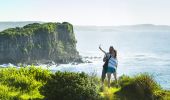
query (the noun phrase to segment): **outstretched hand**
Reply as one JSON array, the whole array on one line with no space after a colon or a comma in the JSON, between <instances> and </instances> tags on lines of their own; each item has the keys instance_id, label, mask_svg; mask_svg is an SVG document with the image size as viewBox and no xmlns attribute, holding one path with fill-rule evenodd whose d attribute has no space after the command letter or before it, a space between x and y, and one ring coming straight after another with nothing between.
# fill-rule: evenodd
<instances>
[{"instance_id":1,"label":"outstretched hand","mask_svg":"<svg viewBox=\"0 0 170 100\"><path fill-rule=\"evenodd\" d=\"M99 46L100 51L101 49L101 47Z\"/></svg>"},{"instance_id":2,"label":"outstretched hand","mask_svg":"<svg viewBox=\"0 0 170 100\"><path fill-rule=\"evenodd\" d=\"M101 45L99 45L99 49L102 50Z\"/></svg>"}]
</instances>

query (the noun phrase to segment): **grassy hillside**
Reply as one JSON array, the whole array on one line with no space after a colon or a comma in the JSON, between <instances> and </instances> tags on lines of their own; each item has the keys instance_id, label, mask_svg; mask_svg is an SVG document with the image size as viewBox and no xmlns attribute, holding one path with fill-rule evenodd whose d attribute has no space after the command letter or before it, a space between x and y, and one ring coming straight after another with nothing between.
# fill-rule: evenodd
<instances>
[{"instance_id":1,"label":"grassy hillside","mask_svg":"<svg viewBox=\"0 0 170 100\"><path fill-rule=\"evenodd\" d=\"M43 70L39 68L36 68L32 66L31 67L21 68L20 69L14 68L4 68L0 69L0 99L5 100L14 100L35 99L42 99L45 97L39 93L39 88L46 84L47 80L50 79L51 75L51 72L47 70Z\"/></svg>"},{"instance_id":2,"label":"grassy hillside","mask_svg":"<svg viewBox=\"0 0 170 100\"><path fill-rule=\"evenodd\" d=\"M103 91L100 93L103 98L107 100L169 100L170 98L170 91L166 90L163 90L159 84L153 79L153 77L148 74L144 73L145 74L141 74L131 77L123 75L124 76L119 77L119 86L118 88L114 87L116 86L114 80L112 83L112 88L109 88L109 90L106 86Z\"/></svg>"},{"instance_id":3,"label":"grassy hillside","mask_svg":"<svg viewBox=\"0 0 170 100\"><path fill-rule=\"evenodd\" d=\"M70 32L74 31L72 29L72 25L66 22L61 23L63 24L59 23L45 23L41 24L37 23L28 24L23 27L9 28L1 32L0 31L0 35L6 35L10 36L13 35L11 36L22 35L27 35L25 36L29 35L32 35L36 33L36 31L40 31L42 32L47 31L49 33L55 32L61 28L66 29L66 31L70 31Z\"/></svg>"},{"instance_id":4,"label":"grassy hillside","mask_svg":"<svg viewBox=\"0 0 170 100\"><path fill-rule=\"evenodd\" d=\"M121 76L119 79L119 85L120 85L117 89L113 80L111 88L104 87L104 88L101 92L100 79L93 75L90 76L84 73L62 72L51 73L49 70L45 70L40 68L36 68L33 66L29 66L31 67L15 68L1 68L0 71L0 99L5 100L39 100L54 100L58 99L63 100L114 100L166 100L170 99L170 92L166 90L163 90L154 80L150 75L146 74L142 74L132 77L125 76ZM107 87L107 83L105 83L106 85Z\"/></svg>"}]
</instances>

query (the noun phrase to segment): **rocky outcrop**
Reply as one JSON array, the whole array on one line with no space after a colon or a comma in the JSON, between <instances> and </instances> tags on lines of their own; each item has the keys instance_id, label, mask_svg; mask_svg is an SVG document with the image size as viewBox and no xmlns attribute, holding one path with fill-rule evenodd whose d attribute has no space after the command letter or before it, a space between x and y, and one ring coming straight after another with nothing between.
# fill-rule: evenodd
<instances>
[{"instance_id":1,"label":"rocky outcrop","mask_svg":"<svg viewBox=\"0 0 170 100\"><path fill-rule=\"evenodd\" d=\"M21 27L11 28L0 32L0 63L26 63L30 64L38 62L44 60L49 60L53 61L57 63L67 63L77 61L81 61L81 59L77 50L76 49L76 41L72 25L66 22L62 22L64 23L47 23L41 24L37 23L29 24L25 26L20 28Z\"/></svg>"}]
</instances>

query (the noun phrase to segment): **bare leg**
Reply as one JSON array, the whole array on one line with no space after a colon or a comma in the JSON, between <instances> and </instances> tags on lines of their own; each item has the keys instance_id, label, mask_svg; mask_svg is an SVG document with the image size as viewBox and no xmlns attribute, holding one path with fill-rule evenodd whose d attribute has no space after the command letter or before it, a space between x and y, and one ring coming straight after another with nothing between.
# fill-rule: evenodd
<instances>
[{"instance_id":1,"label":"bare leg","mask_svg":"<svg viewBox=\"0 0 170 100\"><path fill-rule=\"evenodd\" d=\"M103 88L104 85L104 80L103 78L101 84Z\"/></svg>"},{"instance_id":2,"label":"bare leg","mask_svg":"<svg viewBox=\"0 0 170 100\"><path fill-rule=\"evenodd\" d=\"M107 74L108 80L108 86L110 89L110 85L111 73L108 72Z\"/></svg>"},{"instance_id":3,"label":"bare leg","mask_svg":"<svg viewBox=\"0 0 170 100\"><path fill-rule=\"evenodd\" d=\"M117 75L116 71L115 73L113 73L116 83L117 86L118 84Z\"/></svg>"}]
</instances>

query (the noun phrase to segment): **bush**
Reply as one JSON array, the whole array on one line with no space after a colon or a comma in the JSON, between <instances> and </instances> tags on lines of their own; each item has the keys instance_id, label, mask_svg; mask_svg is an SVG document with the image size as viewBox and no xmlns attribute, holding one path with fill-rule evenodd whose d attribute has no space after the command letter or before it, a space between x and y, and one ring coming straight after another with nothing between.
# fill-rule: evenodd
<instances>
[{"instance_id":1,"label":"bush","mask_svg":"<svg viewBox=\"0 0 170 100\"><path fill-rule=\"evenodd\" d=\"M16 98L14 97L9 94L10 92L10 88L8 86L0 84L0 100L14 100Z\"/></svg>"},{"instance_id":2,"label":"bush","mask_svg":"<svg viewBox=\"0 0 170 100\"><path fill-rule=\"evenodd\" d=\"M80 73L66 72L56 72L55 75L52 75L52 79L48 80L47 84L45 85L41 88L41 93L47 98L45 99L52 100L95 100L99 98L99 93L97 87L97 86L94 81L91 77L84 73Z\"/></svg>"},{"instance_id":3,"label":"bush","mask_svg":"<svg viewBox=\"0 0 170 100\"><path fill-rule=\"evenodd\" d=\"M160 98L158 95L155 95L156 91L161 90L160 86L159 86L153 78L153 77L147 74L141 74L139 75L138 75L132 78L125 76L121 77L119 80L121 88L121 89L118 93L120 96L120 98L128 100L154 100Z\"/></svg>"},{"instance_id":4,"label":"bush","mask_svg":"<svg viewBox=\"0 0 170 100\"><path fill-rule=\"evenodd\" d=\"M147 74L142 74L132 77L126 76L124 75L120 77L118 81L119 81L120 88L115 88L115 82L112 83L112 87L110 89L106 88L105 88L103 92L99 92L100 83L99 79L93 72L90 76L84 73L62 72L57 72L54 74L47 70L45 70L31 66L32 67L18 68L4 68L0 69L0 100L40 100L44 99L51 100L95 100L102 99L106 100L110 99L121 100L169 100L170 98L170 91L164 90L156 83L152 76L151 76Z\"/></svg>"},{"instance_id":5,"label":"bush","mask_svg":"<svg viewBox=\"0 0 170 100\"><path fill-rule=\"evenodd\" d=\"M20 100L27 99L43 99L44 97L44 96L40 94L39 89L41 87L47 82L47 79L50 79L51 75L51 72L47 70L44 70L40 68L37 68L33 66L29 67L21 68L6 68L0 69L0 100L15 100L22 99Z\"/></svg>"}]
</instances>

